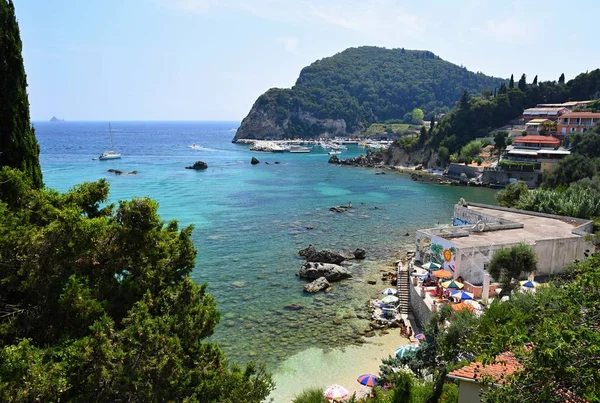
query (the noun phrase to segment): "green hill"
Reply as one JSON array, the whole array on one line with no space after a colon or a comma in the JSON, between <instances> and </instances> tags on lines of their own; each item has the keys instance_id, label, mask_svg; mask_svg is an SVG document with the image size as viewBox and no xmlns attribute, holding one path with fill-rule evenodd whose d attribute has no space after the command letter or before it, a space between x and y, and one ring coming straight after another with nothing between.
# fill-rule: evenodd
<instances>
[{"instance_id":1,"label":"green hill","mask_svg":"<svg viewBox=\"0 0 600 403\"><path fill-rule=\"evenodd\" d=\"M422 108L427 118L433 114L446 112L454 106L464 90L474 94L499 87L504 80L473 72L443 60L431 52L400 49L389 49L374 47L351 48L333 56L319 60L302 70L296 84L290 89L270 89L258 98L248 115L242 122L234 140L244 138L316 137L326 134L341 136L357 133L373 123L403 118L415 108Z\"/></svg>"}]
</instances>

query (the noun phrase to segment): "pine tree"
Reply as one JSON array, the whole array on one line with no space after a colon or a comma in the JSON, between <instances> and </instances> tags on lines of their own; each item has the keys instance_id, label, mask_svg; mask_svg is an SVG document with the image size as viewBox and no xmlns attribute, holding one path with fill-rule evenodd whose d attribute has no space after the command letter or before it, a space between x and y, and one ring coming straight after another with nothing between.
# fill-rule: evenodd
<instances>
[{"instance_id":1,"label":"pine tree","mask_svg":"<svg viewBox=\"0 0 600 403\"><path fill-rule=\"evenodd\" d=\"M498 91L498 95L505 94L507 93L507 88L505 83L502 83Z\"/></svg>"},{"instance_id":2,"label":"pine tree","mask_svg":"<svg viewBox=\"0 0 600 403\"><path fill-rule=\"evenodd\" d=\"M460 100L459 103L460 103L460 107L462 110L466 110L470 108L470 98L471 98L467 90L464 90Z\"/></svg>"},{"instance_id":3,"label":"pine tree","mask_svg":"<svg viewBox=\"0 0 600 403\"><path fill-rule=\"evenodd\" d=\"M435 115L432 115L430 122L429 130L429 134L430 136L435 126Z\"/></svg>"},{"instance_id":4,"label":"pine tree","mask_svg":"<svg viewBox=\"0 0 600 403\"><path fill-rule=\"evenodd\" d=\"M537 85L538 83L538 77L537 74L534 78L533 83L533 85Z\"/></svg>"},{"instance_id":5,"label":"pine tree","mask_svg":"<svg viewBox=\"0 0 600 403\"><path fill-rule=\"evenodd\" d=\"M565 77L563 72L559 78L558 83L561 84L565 84Z\"/></svg>"},{"instance_id":6,"label":"pine tree","mask_svg":"<svg viewBox=\"0 0 600 403\"><path fill-rule=\"evenodd\" d=\"M497 95L497 88L494 88L493 97L496 97Z\"/></svg>"},{"instance_id":7,"label":"pine tree","mask_svg":"<svg viewBox=\"0 0 600 403\"><path fill-rule=\"evenodd\" d=\"M509 89L513 89L514 87L514 75L511 74L511 76L509 84Z\"/></svg>"},{"instance_id":8,"label":"pine tree","mask_svg":"<svg viewBox=\"0 0 600 403\"><path fill-rule=\"evenodd\" d=\"M526 80L526 75L524 74L523 73L518 83L518 87L521 91L525 92L526 90L526 85L527 87Z\"/></svg>"},{"instance_id":9,"label":"pine tree","mask_svg":"<svg viewBox=\"0 0 600 403\"><path fill-rule=\"evenodd\" d=\"M26 90L27 85L22 56L22 44L14 7L13 0L0 0L0 156L0 167L7 166L19 169L25 172L35 188L43 187L41 168L39 162L39 146L35 137L35 133L30 121L28 96Z\"/></svg>"}]
</instances>

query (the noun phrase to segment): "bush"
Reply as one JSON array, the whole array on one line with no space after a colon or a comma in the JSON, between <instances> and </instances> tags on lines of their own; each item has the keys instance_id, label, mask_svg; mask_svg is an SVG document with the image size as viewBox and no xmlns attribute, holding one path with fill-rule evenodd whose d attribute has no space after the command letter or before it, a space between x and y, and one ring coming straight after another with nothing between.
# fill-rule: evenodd
<instances>
[{"instance_id":1,"label":"bush","mask_svg":"<svg viewBox=\"0 0 600 403\"><path fill-rule=\"evenodd\" d=\"M475 161L479 167L480 166L481 166L483 162L482 158L481 157L477 157L475 160Z\"/></svg>"},{"instance_id":2,"label":"bush","mask_svg":"<svg viewBox=\"0 0 600 403\"><path fill-rule=\"evenodd\" d=\"M304 389L298 396L297 396L291 401L294 403L327 403L327 399L324 398L323 394L323 390L316 388Z\"/></svg>"},{"instance_id":3,"label":"bush","mask_svg":"<svg viewBox=\"0 0 600 403\"><path fill-rule=\"evenodd\" d=\"M523 197L529 194L528 188L525 182L521 181L517 181L508 185L507 187L496 194L496 199L499 205L505 207L515 207Z\"/></svg>"}]
</instances>

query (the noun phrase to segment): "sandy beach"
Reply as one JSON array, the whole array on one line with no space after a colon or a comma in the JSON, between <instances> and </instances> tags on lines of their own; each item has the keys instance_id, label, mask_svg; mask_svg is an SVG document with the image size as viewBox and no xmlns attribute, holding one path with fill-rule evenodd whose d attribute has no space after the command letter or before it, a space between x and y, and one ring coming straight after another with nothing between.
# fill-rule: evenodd
<instances>
[{"instance_id":1,"label":"sandy beach","mask_svg":"<svg viewBox=\"0 0 600 403\"><path fill-rule=\"evenodd\" d=\"M408 339L399 335L399 329L390 329L390 334L364 339L368 341L363 345L332 349L327 351L317 348L311 348L289 357L277 369L274 374L274 379L277 387L270 397L274 403L288 403L304 389L314 387L325 388L335 383L343 386L351 392L359 392L363 387L356 380L359 375L366 373L378 374L381 360L393 354L396 348L409 343Z\"/></svg>"}]
</instances>

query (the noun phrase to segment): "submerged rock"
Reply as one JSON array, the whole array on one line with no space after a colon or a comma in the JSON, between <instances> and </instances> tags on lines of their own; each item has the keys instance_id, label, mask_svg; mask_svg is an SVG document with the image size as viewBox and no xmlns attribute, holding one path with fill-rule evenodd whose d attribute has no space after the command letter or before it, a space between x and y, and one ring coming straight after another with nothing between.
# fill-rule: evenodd
<instances>
[{"instance_id":1,"label":"submerged rock","mask_svg":"<svg viewBox=\"0 0 600 403\"><path fill-rule=\"evenodd\" d=\"M252 157L251 162L249 162L253 165L259 164L260 162L256 157Z\"/></svg>"},{"instance_id":2,"label":"submerged rock","mask_svg":"<svg viewBox=\"0 0 600 403\"><path fill-rule=\"evenodd\" d=\"M327 288L330 287L330 284L325 277L320 277L310 283L305 285L304 287L304 291L309 293L313 293L318 292Z\"/></svg>"},{"instance_id":3,"label":"submerged rock","mask_svg":"<svg viewBox=\"0 0 600 403\"><path fill-rule=\"evenodd\" d=\"M289 304L284 307L284 309L291 310L301 310L305 308L303 305L297 304Z\"/></svg>"},{"instance_id":4,"label":"submerged rock","mask_svg":"<svg viewBox=\"0 0 600 403\"><path fill-rule=\"evenodd\" d=\"M366 251L365 250L361 248L358 248L353 252L355 259L362 260L360 259L365 259L366 255Z\"/></svg>"},{"instance_id":5,"label":"submerged rock","mask_svg":"<svg viewBox=\"0 0 600 403\"><path fill-rule=\"evenodd\" d=\"M197 161L191 166L184 167L187 169L202 170L209 168L208 167L208 165L203 161Z\"/></svg>"},{"instance_id":6,"label":"submerged rock","mask_svg":"<svg viewBox=\"0 0 600 403\"><path fill-rule=\"evenodd\" d=\"M313 262L330 263L338 265L343 262L346 258L342 255L334 251L328 250L324 250L320 251L316 251L306 256L308 262Z\"/></svg>"},{"instance_id":7,"label":"submerged rock","mask_svg":"<svg viewBox=\"0 0 600 403\"><path fill-rule=\"evenodd\" d=\"M135 175L139 172L135 170L128 172L124 172L120 170L114 169L108 169L107 172L109 173L113 173L116 175L124 175L122 174L131 175Z\"/></svg>"},{"instance_id":8,"label":"submerged rock","mask_svg":"<svg viewBox=\"0 0 600 403\"><path fill-rule=\"evenodd\" d=\"M352 277L352 274L345 268L336 264L313 262L306 262L301 268L298 273L299 276L310 280L315 280L321 277L325 277L329 281L338 281L343 279Z\"/></svg>"}]
</instances>

